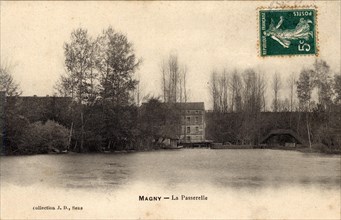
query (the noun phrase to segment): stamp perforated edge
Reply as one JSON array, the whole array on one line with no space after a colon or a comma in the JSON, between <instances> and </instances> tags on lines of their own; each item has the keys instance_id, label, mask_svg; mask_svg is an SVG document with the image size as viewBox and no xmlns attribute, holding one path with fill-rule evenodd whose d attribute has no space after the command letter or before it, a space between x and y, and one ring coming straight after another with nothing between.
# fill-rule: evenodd
<instances>
[{"instance_id":1,"label":"stamp perforated edge","mask_svg":"<svg viewBox=\"0 0 341 220\"><path fill-rule=\"evenodd\" d=\"M256 43L257 49L257 57L264 59L271 57L291 58L293 57L312 56L319 57L320 52L319 41L318 17L318 7L315 5L294 5L292 6L287 5L283 6L271 7L261 6L256 8L257 26L257 45ZM260 42L260 37L259 32L260 24L259 11L262 10L282 10L284 9L315 9L315 37L315 44L316 52L313 54L297 54L281 55L261 56L260 51L261 53Z\"/></svg>"}]
</instances>

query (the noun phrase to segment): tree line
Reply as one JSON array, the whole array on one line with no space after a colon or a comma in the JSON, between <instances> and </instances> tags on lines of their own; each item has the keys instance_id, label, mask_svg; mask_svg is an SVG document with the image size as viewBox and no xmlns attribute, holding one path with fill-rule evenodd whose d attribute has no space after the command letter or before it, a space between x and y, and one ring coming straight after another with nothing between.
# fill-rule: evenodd
<instances>
[{"instance_id":1,"label":"tree line","mask_svg":"<svg viewBox=\"0 0 341 220\"><path fill-rule=\"evenodd\" d=\"M310 147L315 143L323 143L332 147L336 146L341 148L341 137L336 134L340 132L341 123L338 117L341 102L341 77L340 73L332 73L330 67L326 61L316 59L311 67L302 69L298 74L290 74L284 82L279 73L274 73L269 84L268 84L264 73L250 69L244 71L236 70L229 72L224 69L219 73L216 71L212 71L209 87L209 91L213 108L213 112L208 114L207 129L208 137L221 142L230 142L242 144L257 144L261 138L268 133L271 129L280 128L292 129L307 139ZM286 97L282 99L284 91L288 91ZM264 114L267 112L274 112L279 114ZM270 100L266 97L272 97L271 102L267 103Z\"/></svg>"},{"instance_id":2,"label":"tree line","mask_svg":"<svg viewBox=\"0 0 341 220\"><path fill-rule=\"evenodd\" d=\"M7 102L4 134L5 138L6 153L18 154L45 153L51 150L61 152L65 150L83 152L96 151L137 150L161 147L166 138L174 137L179 125L178 120L179 116L177 111L173 111L171 103L182 101L187 101L188 95L186 88L187 67L181 64L177 56L172 54L162 62L160 74L163 80L163 101L171 105L162 105L161 97L147 96L147 102L144 107L140 107L141 95L136 73L143 60L136 57L132 43L128 41L125 35L109 27L97 36L93 37L89 35L87 29L79 28L72 31L70 39L64 43L64 70L55 85L56 96L70 98L71 102L68 106L59 106L53 101L48 103L32 104L37 110L20 111L24 108L33 106L22 102L21 98L16 99L21 92L19 86L13 79L9 71L1 71L1 82L6 90L7 96L15 98Z\"/></svg>"},{"instance_id":3,"label":"tree line","mask_svg":"<svg viewBox=\"0 0 341 220\"><path fill-rule=\"evenodd\" d=\"M276 72L270 77L266 77L264 73L251 68L244 71L236 70L228 72L225 68L220 72L215 70L211 72L209 87L210 98L212 103L213 111L221 112L262 111L271 111L275 112L284 111L297 111L310 110L320 104L326 109L331 104L339 104L341 95L340 92L340 73L332 73L329 66L326 61L316 59L311 68L302 69L298 74L293 73L287 76L286 81ZM280 98L284 88L289 92L285 98ZM317 101L314 101L312 94L315 90L317 94ZM272 99L268 104L269 98L271 95ZM300 76L297 79L296 75Z\"/></svg>"},{"instance_id":4,"label":"tree line","mask_svg":"<svg viewBox=\"0 0 341 220\"><path fill-rule=\"evenodd\" d=\"M161 94L158 98L150 95L143 98L146 102L140 107L142 96L138 79L136 73L143 60L137 57L132 44L125 35L109 27L93 38L85 28L79 28L72 31L70 39L64 43L64 71L55 85L57 96L68 97L72 100L69 105L57 110L55 104L35 106L39 116L23 111L26 106L19 102L5 108L5 142L12 152L22 152L29 149L26 153L34 153L36 148L41 152L45 152L52 148L82 152L92 151L137 150L147 148L156 148L161 147L165 138L175 137L180 128L180 116L177 102L189 102L188 77L188 68L175 54L171 54L160 64ZM270 84L262 72L253 69L228 71L212 71L209 86L209 93L212 101L213 111L207 113L206 122L207 139L222 142L229 142L239 144L257 144L264 134L274 128L289 128L309 139L309 143L324 142L332 146L341 142L337 137L331 136L340 123L335 112L341 101L341 73L332 73L328 64L322 60L316 60L310 68L302 69L297 79L293 73L284 82L279 73L274 73ZM22 92L10 73L10 66L1 65L0 90L5 92L8 97L18 97ZM269 111L269 107L273 113L289 112L283 121L280 114L274 114L269 117L262 114ZM282 99L284 88L289 92L286 98ZM273 100L268 103L269 91ZM52 141L55 134L60 141ZM312 100L315 92L317 96L317 101Z\"/></svg>"}]
</instances>

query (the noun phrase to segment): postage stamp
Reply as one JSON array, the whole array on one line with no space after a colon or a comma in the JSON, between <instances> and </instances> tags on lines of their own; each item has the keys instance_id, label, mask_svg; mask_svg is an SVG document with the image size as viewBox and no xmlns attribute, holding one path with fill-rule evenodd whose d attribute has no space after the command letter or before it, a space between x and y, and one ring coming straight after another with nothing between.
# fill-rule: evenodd
<instances>
[{"instance_id":1,"label":"postage stamp","mask_svg":"<svg viewBox=\"0 0 341 220\"><path fill-rule=\"evenodd\" d=\"M273 10L259 10L259 30L260 38L259 42L260 48L260 55L263 57L267 56L286 55L318 55L316 35L316 9L279 9Z\"/></svg>"}]
</instances>

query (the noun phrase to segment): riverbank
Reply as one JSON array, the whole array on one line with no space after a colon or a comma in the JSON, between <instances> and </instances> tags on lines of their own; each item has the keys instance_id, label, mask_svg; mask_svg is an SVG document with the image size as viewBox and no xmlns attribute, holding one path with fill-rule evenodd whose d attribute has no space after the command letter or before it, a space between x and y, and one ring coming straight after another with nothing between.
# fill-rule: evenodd
<instances>
[{"instance_id":1,"label":"riverbank","mask_svg":"<svg viewBox=\"0 0 341 220\"><path fill-rule=\"evenodd\" d=\"M280 150L297 151L307 153L314 153L335 154L340 154L341 156L341 149L334 148L330 148L325 145L321 144L313 144L311 148L307 146L288 147L286 146L277 146L257 145L225 145L218 143L214 143L211 148L212 149L216 150L241 149L269 149Z\"/></svg>"},{"instance_id":2,"label":"riverbank","mask_svg":"<svg viewBox=\"0 0 341 220\"><path fill-rule=\"evenodd\" d=\"M243 149L247 150L254 149L270 149L277 150L292 151L296 151L306 153L317 153L330 154L341 155L341 149L331 149L324 145L314 144L313 143L312 148L305 146L294 147L276 146L254 145L229 145L215 144L207 149L218 150L234 150ZM1 153L0 156L4 156L37 155L50 155L73 154L125 154L142 152L161 151L169 151L169 149L161 148L144 148L146 149L132 150L122 150L110 151L88 152L80 152L72 151L54 152L56 151L38 153L26 154L20 154L16 153L12 154L7 154ZM177 148L171 150L178 151L176 150L187 149L185 148Z\"/></svg>"},{"instance_id":3,"label":"riverbank","mask_svg":"<svg viewBox=\"0 0 341 220\"><path fill-rule=\"evenodd\" d=\"M301 152L306 153L315 153L332 154L341 155L341 150L334 149L330 149L325 146L318 145L314 144L316 145L312 145L312 148L306 146L302 147L291 148L283 147L278 147L272 148L270 149L283 150L292 150Z\"/></svg>"},{"instance_id":4,"label":"riverbank","mask_svg":"<svg viewBox=\"0 0 341 220\"><path fill-rule=\"evenodd\" d=\"M16 152L11 154L6 154L2 152L1 151L0 156L13 156L38 155L54 155L73 154L125 154L141 152L160 151L162 151L179 150L183 148L144 148L146 149L130 150L123 150L103 151L98 151L88 152L68 151L63 151L59 152L53 151L46 152L32 153L27 153L25 154Z\"/></svg>"}]
</instances>

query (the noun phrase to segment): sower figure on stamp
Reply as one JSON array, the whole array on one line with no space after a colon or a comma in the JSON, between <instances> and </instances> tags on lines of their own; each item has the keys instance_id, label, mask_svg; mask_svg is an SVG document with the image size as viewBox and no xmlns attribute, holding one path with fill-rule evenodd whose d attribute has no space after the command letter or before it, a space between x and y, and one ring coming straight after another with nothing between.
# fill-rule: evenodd
<instances>
[{"instance_id":1,"label":"sower figure on stamp","mask_svg":"<svg viewBox=\"0 0 341 220\"><path fill-rule=\"evenodd\" d=\"M264 31L264 35L269 36L273 39L280 43L284 48L289 48L290 44L291 44L291 40L295 40L302 39L309 40L309 36L313 37L313 33L310 29L309 23L313 23L310 19L306 20L302 17L299 22L296 26L295 29L289 29L285 30L279 29L283 22L283 16L280 16L280 20L276 26L275 27L274 22L272 18L268 30Z\"/></svg>"}]
</instances>

